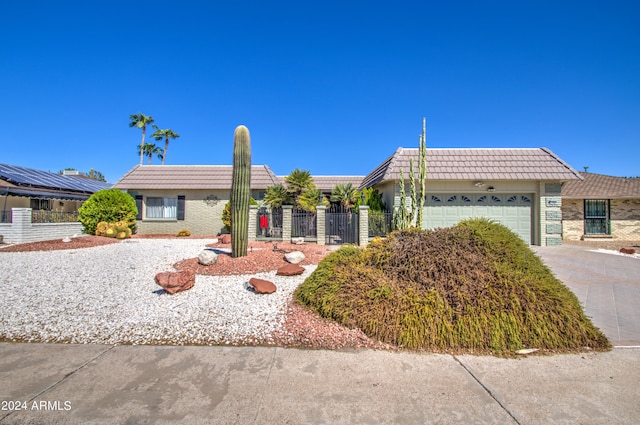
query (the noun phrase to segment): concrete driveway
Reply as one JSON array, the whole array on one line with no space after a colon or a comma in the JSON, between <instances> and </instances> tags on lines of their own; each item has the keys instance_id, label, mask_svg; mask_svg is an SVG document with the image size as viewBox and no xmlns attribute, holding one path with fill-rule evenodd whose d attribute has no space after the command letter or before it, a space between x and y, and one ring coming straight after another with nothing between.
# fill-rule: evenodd
<instances>
[{"instance_id":1,"label":"concrete driveway","mask_svg":"<svg viewBox=\"0 0 640 425\"><path fill-rule=\"evenodd\" d=\"M590 248L572 245L564 245L557 247L533 247L535 252L554 273L561 280L576 294L586 313L592 320L594 324L602 330L614 346L623 347L635 346L640 348L640 258L610 253L599 252L594 248Z\"/></svg>"}]
</instances>

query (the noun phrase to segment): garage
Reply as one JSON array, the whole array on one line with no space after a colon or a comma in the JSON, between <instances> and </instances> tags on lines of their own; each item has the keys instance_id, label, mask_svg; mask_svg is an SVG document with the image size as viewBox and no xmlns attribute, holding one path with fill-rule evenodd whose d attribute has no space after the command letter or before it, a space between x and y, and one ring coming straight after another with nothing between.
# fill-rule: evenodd
<instances>
[{"instance_id":1,"label":"garage","mask_svg":"<svg viewBox=\"0 0 640 425\"><path fill-rule=\"evenodd\" d=\"M465 194L452 193L448 194L437 194L427 195L425 202L423 224L423 228L429 229L455 226L460 221L467 218L484 217L505 225L530 245L532 240L532 205L533 195L517 193L509 194L496 194L492 193L478 194Z\"/></svg>"}]
</instances>

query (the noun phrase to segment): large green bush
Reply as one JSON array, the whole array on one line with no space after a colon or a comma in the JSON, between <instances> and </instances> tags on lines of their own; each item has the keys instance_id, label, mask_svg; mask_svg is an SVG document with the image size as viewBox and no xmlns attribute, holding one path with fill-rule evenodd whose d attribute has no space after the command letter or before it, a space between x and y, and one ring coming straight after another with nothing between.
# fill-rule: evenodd
<instances>
[{"instance_id":1,"label":"large green bush","mask_svg":"<svg viewBox=\"0 0 640 425\"><path fill-rule=\"evenodd\" d=\"M360 328L368 335L384 342L407 348L447 352L468 352L507 355L521 348L537 348L550 351L569 351L586 349L606 350L611 347L603 333L595 327L584 313L575 295L561 282L552 273L522 240L505 226L482 219L471 219L451 228L424 231L416 229L392 232L386 239L376 239L366 248L344 247L326 257L295 293L295 300L310 307L324 317L332 319L352 328Z\"/></svg>"},{"instance_id":2,"label":"large green bush","mask_svg":"<svg viewBox=\"0 0 640 425\"><path fill-rule=\"evenodd\" d=\"M138 212L134 198L127 193L117 189L105 189L95 193L88 199L83 204L79 209L79 220L84 226L83 232L91 235L95 234L98 223L102 222L106 222L110 223L122 221L126 223L131 230L135 230L136 217Z\"/></svg>"}]
</instances>

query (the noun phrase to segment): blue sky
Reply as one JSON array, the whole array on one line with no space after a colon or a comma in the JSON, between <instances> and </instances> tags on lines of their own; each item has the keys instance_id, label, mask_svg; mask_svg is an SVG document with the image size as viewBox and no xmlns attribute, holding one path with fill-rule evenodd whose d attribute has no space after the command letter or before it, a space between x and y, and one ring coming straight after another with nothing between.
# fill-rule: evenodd
<instances>
[{"instance_id":1,"label":"blue sky","mask_svg":"<svg viewBox=\"0 0 640 425\"><path fill-rule=\"evenodd\" d=\"M153 116L160 128L171 128L182 136L170 144L166 164L231 164L234 127L244 123L251 131L253 164L268 164L277 175L287 175L296 167L318 175L343 174L365 175L400 147L416 147L423 117L428 117L427 143L428 147L548 147L577 170L621 176L640 176L640 4L636 1L469 1L447 2L275 1L195 2L81 2L63 1L4 1L0 6L0 117L3 138L0 162L53 171L69 167L85 171L94 168L114 182L139 162L140 130L128 127L129 115L141 112Z\"/></svg>"}]
</instances>

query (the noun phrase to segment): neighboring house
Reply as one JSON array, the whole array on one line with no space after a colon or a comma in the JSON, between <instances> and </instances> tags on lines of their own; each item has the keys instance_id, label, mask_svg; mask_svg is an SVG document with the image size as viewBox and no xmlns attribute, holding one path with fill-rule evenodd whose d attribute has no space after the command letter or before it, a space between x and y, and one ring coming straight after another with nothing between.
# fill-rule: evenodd
<instances>
[{"instance_id":1,"label":"neighboring house","mask_svg":"<svg viewBox=\"0 0 640 425\"><path fill-rule=\"evenodd\" d=\"M640 240L640 178L624 178L584 172L579 172L583 179L579 181L572 181L565 184L562 189L563 237L568 240L603 239L611 239L636 241Z\"/></svg>"},{"instance_id":2,"label":"neighboring house","mask_svg":"<svg viewBox=\"0 0 640 425\"><path fill-rule=\"evenodd\" d=\"M353 188L357 190L361 184L365 176L312 176L313 182L318 189L327 197L327 199L331 200L332 191L336 186L344 184L351 184ZM282 177L283 182L285 177Z\"/></svg>"},{"instance_id":3,"label":"neighboring house","mask_svg":"<svg viewBox=\"0 0 640 425\"><path fill-rule=\"evenodd\" d=\"M578 181L582 178L574 169L546 148L516 149L448 149L428 148L427 153L427 172L426 193L422 228L448 227L457 224L460 220L471 217L486 217L506 225L528 243L534 245L559 245L562 241L561 187L564 182ZM385 205L399 207L400 170L403 170L407 203L410 204L410 159L414 159L414 174L418 177L419 149L398 148L396 152L365 177L360 187L376 187L381 191Z\"/></svg>"},{"instance_id":4,"label":"neighboring house","mask_svg":"<svg viewBox=\"0 0 640 425\"><path fill-rule=\"evenodd\" d=\"M0 242L13 243L21 243L55 239L82 233L82 226L78 219L78 210L84 201L97 191L108 188L111 184L86 178L78 173L73 176L63 175L35 169L5 164L0 164Z\"/></svg>"},{"instance_id":5,"label":"neighboring house","mask_svg":"<svg viewBox=\"0 0 640 425\"><path fill-rule=\"evenodd\" d=\"M232 165L185 165L181 166L159 165L137 165L121 178L113 187L129 192L135 199L138 209L137 232L143 234L174 234L182 230L189 230L192 234L211 235L220 233L224 227L221 218L224 207L229 200L233 169ZM280 182L267 165L253 165L251 171L251 189L252 197L257 200L263 199L266 188Z\"/></svg>"},{"instance_id":6,"label":"neighboring house","mask_svg":"<svg viewBox=\"0 0 640 425\"><path fill-rule=\"evenodd\" d=\"M52 211L64 213L76 213L82 202L88 198L97 191L111 187L111 184L89 179L78 175L70 176L29 168L6 164L0 164L0 210L9 212L13 208L30 208L37 211ZM9 214L3 214L6 218Z\"/></svg>"}]
</instances>

